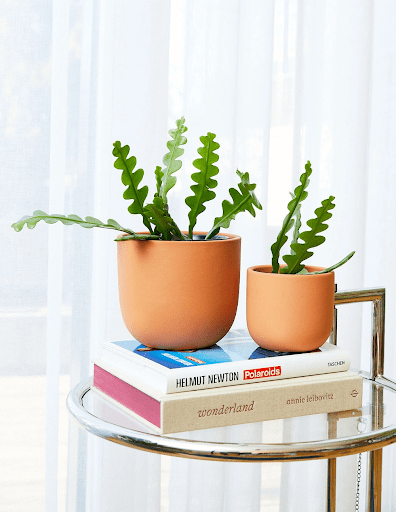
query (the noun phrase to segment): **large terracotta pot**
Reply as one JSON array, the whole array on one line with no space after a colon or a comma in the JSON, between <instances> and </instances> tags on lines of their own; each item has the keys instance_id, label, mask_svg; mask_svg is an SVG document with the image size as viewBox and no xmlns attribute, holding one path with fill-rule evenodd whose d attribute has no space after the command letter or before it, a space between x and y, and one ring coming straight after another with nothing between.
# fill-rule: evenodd
<instances>
[{"instance_id":1,"label":"large terracotta pot","mask_svg":"<svg viewBox=\"0 0 396 512\"><path fill-rule=\"evenodd\" d=\"M271 273L272 269L271 265L250 267L247 271L247 326L250 334L257 344L264 348L278 351L301 352L314 350L319 347L328 339L333 327L334 303L334 272L322 274L306 275L277 274ZM316 271L322 268L306 266L308 271Z\"/></svg>"},{"instance_id":2,"label":"large terracotta pot","mask_svg":"<svg viewBox=\"0 0 396 512\"><path fill-rule=\"evenodd\" d=\"M148 347L175 350L197 349L211 346L225 336L234 321L238 302L240 271L240 259L241 237L229 234L218 234L224 239L184 241L128 240L117 243L118 251L118 279L121 310L124 322L133 337ZM195 233L203 238L204 233Z\"/></svg>"}]
</instances>

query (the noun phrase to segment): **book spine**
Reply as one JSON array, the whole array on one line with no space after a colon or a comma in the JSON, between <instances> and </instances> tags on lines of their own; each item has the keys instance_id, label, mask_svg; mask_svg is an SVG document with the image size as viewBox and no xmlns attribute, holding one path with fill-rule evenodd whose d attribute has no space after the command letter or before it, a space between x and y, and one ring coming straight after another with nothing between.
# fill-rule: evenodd
<instances>
[{"instance_id":1,"label":"book spine","mask_svg":"<svg viewBox=\"0 0 396 512\"><path fill-rule=\"evenodd\" d=\"M264 421L292 417L352 410L356 411L362 405L362 378L358 377L346 381L334 379L330 381L302 383L300 378L298 385L283 387L273 386L269 389L254 390L250 391L250 386L246 386L246 391L239 391L238 393L214 394L208 397L189 398L185 400L165 400L162 404L162 412L161 433L165 434Z\"/></svg>"},{"instance_id":2,"label":"book spine","mask_svg":"<svg viewBox=\"0 0 396 512\"><path fill-rule=\"evenodd\" d=\"M313 375L317 375L345 371L350 368L350 357L347 351L339 348L322 352L306 354L298 354L243 361L237 361L230 363L211 364L170 370L166 373L167 377L166 393L177 393L192 390L207 389L235 385L245 384Z\"/></svg>"}]
</instances>

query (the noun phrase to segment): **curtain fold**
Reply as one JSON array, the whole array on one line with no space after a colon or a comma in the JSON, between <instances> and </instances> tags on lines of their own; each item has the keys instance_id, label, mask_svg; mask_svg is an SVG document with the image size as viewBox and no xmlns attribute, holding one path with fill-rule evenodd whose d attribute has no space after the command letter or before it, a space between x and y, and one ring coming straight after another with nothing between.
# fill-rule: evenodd
<instances>
[{"instance_id":1,"label":"curtain fold","mask_svg":"<svg viewBox=\"0 0 396 512\"><path fill-rule=\"evenodd\" d=\"M58 437L60 353L62 325L63 283L63 258L64 234L61 226L57 226L48 234L47 339L46 378L46 498L45 502L46 510L56 510L57 506L58 458L57 453L59 441ZM70 6L69 2L53 1L51 72L51 100L49 181L49 212L56 211L63 211L65 204L66 148L67 118L67 102L69 39L69 16Z\"/></svg>"},{"instance_id":2,"label":"curtain fold","mask_svg":"<svg viewBox=\"0 0 396 512\"><path fill-rule=\"evenodd\" d=\"M326 462L266 465L217 463L162 457L106 443L65 422L64 386L72 387L92 373L91 358L100 355L101 342L129 337L118 306L116 246L112 232L39 223L33 231L13 232L9 225L37 209L63 214L92 215L105 222L109 217L140 231L145 227L128 213L118 169L113 168L112 144L118 140L131 147L151 192L155 188L154 171L166 152L167 132L183 114L188 128L182 171L169 196L171 213L181 228L187 229L187 207L183 201L190 193L192 165L202 135L212 131L220 144L217 198L198 219L197 230L206 230L237 181L236 168L249 174L264 209L254 218L247 213L238 216L228 231L242 235L242 250L240 300L234 328L245 327L246 267L271 261L270 249L285 215L286 205L308 159L313 166L309 195L302 208L304 223L330 193L337 202L323 246L316 248L312 263L329 266L356 249L353 259L335 272L339 290L384 286L387 290L385 373L396 380L394 339L396 275L390 260L396 245L394 199L395 192L396 76L396 5L390 0L317 1L311 0L198 0L98 1L18 0L0 5L0 70L2 93L0 100L2 215L0 220L3 244L0 272L0 382L19 411L33 406L23 388L46 389L45 403L37 401L34 427L25 436L33 451L24 453L25 473L16 472L17 463L0 471L8 503L23 501L14 489L36 489L30 510L106 512L116 510L176 512L214 511L325 510ZM353 367L369 367L371 314L367 306L339 307L339 343L350 351ZM338 459L339 488L336 506L345 511L354 509L357 456ZM262 426L254 424L198 434L211 440L237 443L241 435L255 443L264 440ZM396 466L395 447L384 449L383 509L396 508L396 497L392 481ZM314 424L309 417L289 422L272 436L280 442L292 439L295 427L309 432ZM11 454L20 444L16 433L0 436L0 451ZM45 428L45 446L32 434Z\"/></svg>"}]
</instances>

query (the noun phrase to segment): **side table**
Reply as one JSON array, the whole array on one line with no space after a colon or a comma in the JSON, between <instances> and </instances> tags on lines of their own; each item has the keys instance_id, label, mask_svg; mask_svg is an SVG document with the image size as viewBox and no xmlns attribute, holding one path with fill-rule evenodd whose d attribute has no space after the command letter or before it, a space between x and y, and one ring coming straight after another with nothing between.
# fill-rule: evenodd
<instances>
[{"instance_id":1,"label":"side table","mask_svg":"<svg viewBox=\"0 0 396 512\"><path fill-rule=\"evenodd\" d=\"M199 440L199 430L196 434L197 440L183 439L183 434L167 435L162 436L152 433L149 429L120 411L106 400L91 391L92 377L79 384L68 394L67 406L70 413L80 426L90 433L107 440L130 447L159 454L205 460L241 462L283 462L301 460L328 459L328 512L335 512L336 466L336 457L368 452L367 484L367 511L376 512L381 510L382 464L382 448L396 442L396 383L383 376L384 352L385 289L375 289L344 292L335 292L335 305L368 301L372 302L373 321L372 326L372 354L370 371L358 371L363 377L363 407L359 410L310 416L322 426L325 417L328 426L326 435L323 435L323 429L317 429L317 438L308 438L305 431L295 433L295 440L285 443L274 442L270 434L266 437L266 428L270 433L279 429L267 428L272 422L263 422L263 443L252 443L242 438L239 443L224 443L203 441ZM337 343L337 316L335 313L334 326L331 341ZM294 418L274 420L284 426ZM363 432L359 429L359 425L366 426ZM342 429L343 435L337 434Z\"/></svg>"}]
</instances>

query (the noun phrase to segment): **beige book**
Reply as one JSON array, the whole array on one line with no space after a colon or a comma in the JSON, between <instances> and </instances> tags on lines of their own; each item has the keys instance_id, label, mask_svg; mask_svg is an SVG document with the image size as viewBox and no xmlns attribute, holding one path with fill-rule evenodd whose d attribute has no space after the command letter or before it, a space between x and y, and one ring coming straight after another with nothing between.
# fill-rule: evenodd
<instances>
[{"instance_id":1,"label":"beige book","mask_svg":"<svg viewBox=\"0 0 396 512\"><path fill-rule=\"evenodd\" d=\"M157 433L166 434L285 418L358 409L362 406L362 377L350 371L265 382L246 384L228 387L190 391L174 394L161 394L157 390L149 388L141 383L100 361L96 361L94 369L94 389L152 428Z\"/></svg>"}]
</instances>

